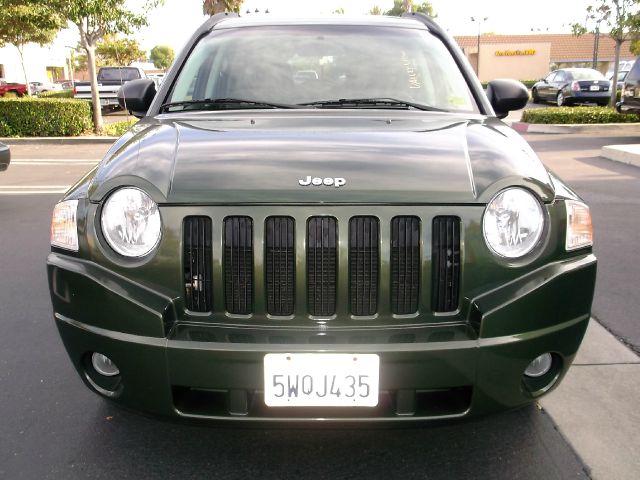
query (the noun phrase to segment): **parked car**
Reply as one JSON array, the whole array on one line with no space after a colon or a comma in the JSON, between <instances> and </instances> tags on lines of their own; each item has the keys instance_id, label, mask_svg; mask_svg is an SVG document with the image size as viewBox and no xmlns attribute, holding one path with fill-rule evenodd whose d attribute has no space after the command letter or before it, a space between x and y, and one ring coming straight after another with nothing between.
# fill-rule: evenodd
<instances>
[{"instance_id":1,"label":"parked car","mask_svg":"<svg viewBox=\"0 0 640 480\"><path fill-rule=\"evenodd\" d=\"M621 92L620 100L616 105L617 112L626 113L640 113L640 62L636 61L626 77L625 77Z\"/></svg>"},{"instance_id":2,"label":"parked car","mask_svg":"<svg viewBox=\"0 0 640 480\"><path fill-rule=\"evenodd\" d=\"M527 104L528 90L516 80L493 80L485 92L453 39L428 16L299 19L218 14L196 30L158 89L150 78L125 83L118 98L140 121L111 147L100 165L71 188L54 208L47 266L54 319L70 358L86 386L105 398L138 410L183 418L244 421L399 422L460 418L529 404L554 388L567 372L588 325L596 272L589 207L541 162L522 138L499 119ZM297 84L297 72L314 70L319 78Z\"/></svg>"},{"instance_id":3,"label":"parked car","mask_svg":"<svg viewBox=\"0 0 640 480\"><path fill-rule=\"evenodd\" d=\"M74 82L69 80L64 80L59 82L60 86L62 90L73 90L74 88Z\"/></svg>"},{"instance_id":4,"label":"parked car","mask_svg":"<svg viewBox=\"0 0 640 480\"><path fill-rule=\"evenodd\" d=\"M596 103L602 106L608 105L610 97L610 89L611 83L597 70L585 68L568 68L553 71L545 78L536 83L532 88L532 99L533 103L552 102L560 106L582 103Z\"/></svg>"},{"instance_id":5,"label":"parked car","mask_svg":"<svg viewBox=\"0 0 640 480\"><path fill-rule=\"evenodd\" d=\"M62 91L63 89L61 85L57 83L46 81L48 82L29 82L32 88L31 90L32 94L38 94L47 92L52 91Z\"/></svg>"},{"instance_id":6,"label":"parked car","mask_svg":"<svg viewBox=\"0 0 640 480\"><path fill-rule=\"evenodd\" d=\"M10 147L2 143L0 143L0 172L7 170L9 166L10 162L11 155L10 154Z\"/></svg>"},{"instance_id":7,"label":"parked car","mask_svg":"<svg viewBox=\"0 0 640 480\"><path fill-rule=\"evenodd\" d=\"M27 88L25 84L23 84L12 82L8 82L4 79L0 79L0 96L3 96L8 93L16 95L21 98L27 92Z\"/></svg>"},{"instance_id":8,"label":"parked car","mask_svg":"<svg viewBox=\"0 0 640 480\"><path fill-rule=\"evenodd\" d=\"M146 75L142 69L137 67L130 67L116 66L114 67L104 67L100 68L97 75L98 87L98 91L102 108L104 111L120 108L118 103L117 92L123 85L132 80L141 79L147 79ZM87 100L91 101L91 86L90 82L75 82L75 93L74 98Z\"/></svg>"},{"instance_id":9,"label":"parked car","mask_svg":"<svg viewBox=\"0 0 640 480\"><path fill-rule=\"evenodd\" d=\"M618 74L616 85L617 89L620 90L622 89L624 85L624 81L629 72L629 71L625 70L623 71L619 71ZM607 76L607 78L612 84L613 80L613 74L609 75L611 76Z\"/></svg>"}]
</instances>

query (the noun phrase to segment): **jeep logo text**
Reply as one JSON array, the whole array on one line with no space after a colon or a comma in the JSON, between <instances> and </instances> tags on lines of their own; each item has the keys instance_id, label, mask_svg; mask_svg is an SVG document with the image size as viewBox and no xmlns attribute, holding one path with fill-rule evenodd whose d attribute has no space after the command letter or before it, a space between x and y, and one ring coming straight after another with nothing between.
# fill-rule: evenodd
<instances>
[{"instance_id":1,"label":"jeep logo text","mask_svg":"<svg viewBox=\"0 0 640 480\"><path fill-rule=\"evenodd\" d=\"M312 185L317 186L323 185L328 186L333 186L337 188L346 184L346 179L339 177L334 178L330 177L323 178L307 176L305 180L301 179L299 181L299 185L304 186Z\"/></svg>"}]
</instances>

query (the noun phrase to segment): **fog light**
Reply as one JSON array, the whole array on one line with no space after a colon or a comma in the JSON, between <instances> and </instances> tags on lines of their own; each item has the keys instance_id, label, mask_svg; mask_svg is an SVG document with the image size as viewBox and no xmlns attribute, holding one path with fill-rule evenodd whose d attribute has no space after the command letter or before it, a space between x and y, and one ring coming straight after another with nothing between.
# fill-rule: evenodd
<instances>
[{"instance_id":1,"label":"fog light","mask_svg":"<svg viewBox=\"0 0 640 480\"><path fill-rule=\"evenodd\" d=\"M120 373L118 368L114 362L108 357L95 351L92 355L91 360L92 365L96 372L104 376L110 377L118 375Z\"/></svg>"},{"instance_id":2,"label":"fog light","mask_svg":"<svg viewBox=\"0 0 640 480\"><path fill-rule=\"evenodd\" d=\"M552 363L552 355L549 353L544 353L533 360L528 366L524 372L524 375L535 378L540 377L546 374L551 369Z\"/></svg>"}]
</instances>

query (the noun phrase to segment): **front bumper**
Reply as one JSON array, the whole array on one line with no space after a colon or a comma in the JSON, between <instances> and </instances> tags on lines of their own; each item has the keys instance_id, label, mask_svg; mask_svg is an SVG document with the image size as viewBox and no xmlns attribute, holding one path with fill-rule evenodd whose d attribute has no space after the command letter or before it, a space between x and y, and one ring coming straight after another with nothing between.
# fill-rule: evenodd
<instances>
[{"instance_id":1,"label":"front bumper","mask_svg":"<svg viewBox=\"0 0 640 480\"><path fill-rule=\"evenodd\" d=\"M269 343L269 332L226 325L183 324L177 321L171 297L130 284L120 277L117 284L109 280L110 272L87 262L52 253L47 261L56 323L71 360L87 385L96 390L86 357L95 351L111 357L121 370L121 381L113 394L106 395L124 406L155 414L216 420L280 422L317 420L344 422L395 422L463 417L517 407L528 403L557 385L568 369L578 349L588 323L596 269L595 258L589 254L550 264L517 280L472 299L473 307L465 324L389 327L388 339L401 332L413 332L413 342L350 343L349 331L332 344L288 343ZM263 358L266 353L299 353L377 353L380 357L380 402L376 408L267 408L263 401ZM555 361L549 381L532 391L523 381L523 371L532 359L545 352L553 352ZM234 338L238 330L249 332Z\"/></svg>"}]
</instances>

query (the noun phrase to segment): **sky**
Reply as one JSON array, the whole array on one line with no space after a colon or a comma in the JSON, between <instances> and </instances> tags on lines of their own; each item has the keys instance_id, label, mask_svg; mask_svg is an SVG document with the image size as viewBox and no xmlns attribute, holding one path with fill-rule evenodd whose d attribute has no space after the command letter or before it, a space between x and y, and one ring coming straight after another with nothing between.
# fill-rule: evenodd
<instances>
[{"instance_id":1,"label":"sky","mask_svg":"<svg viewBox=\"0 0 640 480\"><path fill-rule=\"evenodd\" d=\"M585 20L587 7L594 0L432 0L432 4L437 15L437 20L451 35L478 35L478 24L471 21L471 17L482 17L481 31L502 34L555 33L570 33L570 23ZM164 5L153 10L148 14L149 25L135 35L142 47L147 51L159 44L169 45L177 52L182 48L192 33L206 18L202 13L202 0L165 0ZM373 6L378 5L383 11L391 8L394 0L245 0L241 12L269 9L270 13L306 16L331 13L338 8L344 8L346 15L366 14ZM72 28L61 33L56 41L57 45L74 45L77 41L77 34ZM127 0L127 5L134 11L139 11L144 0ZM413 0L417 5L421 0Z\"/></svg>"}]
</instances>

